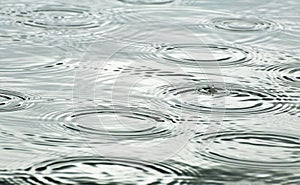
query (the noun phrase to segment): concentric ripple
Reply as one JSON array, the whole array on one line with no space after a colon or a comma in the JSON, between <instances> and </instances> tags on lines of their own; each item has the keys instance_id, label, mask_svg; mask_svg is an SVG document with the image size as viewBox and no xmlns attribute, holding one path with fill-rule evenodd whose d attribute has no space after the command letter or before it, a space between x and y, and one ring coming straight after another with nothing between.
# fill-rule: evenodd
<instances>
[{"instance_id":1,"label":"concentric ripple","mask_svg":"<svg viewBox=\"0 0 300 185\"><path fill-rule=\"evenodd\" d=\"M224 132L209 134L201 134L194 138L193 142L201 144L207 140L213 139L213 141L206 150L202 150L199 154L207 158L220 162L229 163L232 165L240 165L258 167L266 168L279 167L300 167L300 156L299 158L300 150L300 143L299 136L291 135L287 135L280 133L262 132L240 131L227 131L229 132Z\"/></svg>"},{"instance_id":2,"label":"concentric ripple","mask_svg":"<svg viewBox=\"0 0 300 185\"><path fill-rule=\"evenodd\" d=\"M56 115L47 115L47 118L59 120L63 123L62 125L68 129L80 131L81 135L90 138L96 139L102 138L104 143L105 141L126 140L150 140L174 137L182 132L177 127L181 121L179 117L171 114L166 114L141 107L127 107L115 105L109 106L85 107L79 108L73 112L59 113Z\"/></svg>"},{"instance_id":3,"label":"concentric ripple","mask_svg":"<svg viewBox=\"0 0 300 185\"><path fill-rule=\"evenodd\" d=\"M243 32L256 31L262 31L274 29L276 26L277 25L273 22L268 20L259 19L243 18L215 18L211 20L212 23L216 28L231 31Z\"/></svg>"},{"instance_id":4,"label":"concentric ripple","mask_svg":"<svg viewBox=\"0 0 300 185\"><path fill-rule=\"evenodd\" d=\"M197 67L210 67L223 66L221 67L238 66L244 64L250 63L257 55L256 51L249 50L245 48L239 47L230 46L222 45L218 45L210 44L212 45L200 44L189 44L185 45L181 45L163 46L157 49L156 54L159 57L177 64L190 66Z\"/></svg>"},{"instance_id":5,"label":"concentric ripple","mask_svg":"<svg viewBox=\"0 0 300 185\"><path fill-rule=\"evenodd\" d=\"M153 183L166 184L178 180L175 178L180 178L184 179L188 176L196 176L193 171L186 168L179 168L166 163L154 163L136 160L117 158L106 158L94 156L82 156L78 157L71 157L61 158L54 160L50 160L42 162L25 169L23 173L31 176L31 178L25 176L24 179L31 180L32 183L47 184L53 183L58 184L116 184L114 183L123 184L149 184ZM16 178L18 175L16 172Z\"/></svg>"},{"instance_id":6,"label":"concentric ripple","mask_svg":"<svg viewBox=\"0 0 300 185\"><path fill-rule=\"evenodd\" d=\"M33 4L29 3L19 4L5 4L6 7L0 8L0 15L3 15L8 25L13 25L12 30L6 30L10 27L4 27L2 28L5 33L3 36L9 37L13 36L18 39L20 35L24 38L32 38L36 35L34 33L39 33L37 41L55 41L62 37L66 39L71 39L75 38L79 41L94 40L96 35L100 35L111 28L102 29L102 26L108 23L108 18L105 14L105 12L100 12L89 7L72 5L73 4L59 3L35 3ZM11 35L11 32L17 32L16 35ZM18 30L25 30L19 34Z\"/></svg>"},{"instance_id":7,"label":"concentric ripple","mask_svg":"<svg viewBox=\"0 0 300 185\"><path fill-rule=\"evenodd\" d=\"M124 3L134 4L149 5L155 5L164 4L168 4L174 2L174 0L117 0Z\"/></svg>"},{"instance_id":8,"label":"concentric ripple","mask_svg":"<svg viewBox=\"0 0 300 185\"><path fill-rule=\"evenodd\" d=\"M18 4L14 5L10 4L0 9L0 14L7 16L14 17L21 22L28 26L38 27L43 28L59 29L63 28L74 29L81 29L85 28L85 29L97 27L100 25L94 14L90 10L89 8L84 7L65 4L52 4L54 3L45 4L39 3L41 4Z\"/></svg>"},{"instance_id":9,"label":"concentric ripple","mask_svg":"<svg viewBox=\"0 0 300 185\"><path fill-rule=\"evenodd\" d=\"M289 64L273 65L268 66L262 70L270 73L271 74L271 78L276 78L274 79L285 85L288 84L296 87L300 87L300 67L299 63L294 63Z\"/></svg>"},{"instance_id":10,"label":"concentric ripple","mask_svg":"<svg viewBox=\"0 0 300 185\"><path fill-rule=\"evenodd\" d=\"M45 28L53 28L51 29L57 28L62 29L60 28L75 29L85 29L94 28L99 26L99 22L97 20L89 10L84 8L78 7L68 6L70 7L64 6L54 5L50 6L48 5L46 6L40 7L29 12L27 16L31 18L32 19L27 20L24 24L29 26Z\"/></svg>"},{"instance_id":11,"label":"concentric ripple","mask_svg":"<svg viewBox=\"0 0 300 185\"><path fill-rule=\"evenodd\" d=\"M179 109L187 111L198 112L208 114L216 114L225 113L226 116L249 116L257 114L262 114L266 113L271 114L292 113L296 110L298 105L293 102L297 101L283 92L275 89L270 89L256 88L248 86L243 86L235 84L221 83L204 83L200 84L195 84L188 86L179 85L175 88L170 86L161 86L154 91L155 95L164 99L164 101L155 101L160 104L164 103L173 108Z\"/></svg>"},{"instance_id":12,"label":"concentric ripple","mask_svg":"<svg viewBox=\"0 0 300 185\"><path fill-rule=\"evenodd\" d=\"M11 91L0 89L0 112L7 112L20 110L25 109L30 106L33 104L29 102L28 101L32 99L30 96L23 94L19 92Z\"/></svg>"}]
</instances>

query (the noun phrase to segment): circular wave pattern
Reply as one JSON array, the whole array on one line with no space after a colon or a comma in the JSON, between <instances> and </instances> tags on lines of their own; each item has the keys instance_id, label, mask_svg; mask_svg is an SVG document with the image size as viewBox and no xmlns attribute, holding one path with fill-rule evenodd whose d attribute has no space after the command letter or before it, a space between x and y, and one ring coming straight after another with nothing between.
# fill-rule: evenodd
<instances>
[{"instance_id":1,"label":"circular wave pattern","mask_svg":"<svg viewBox=\"0 0 300 185\"><path fill-rule=\"evenodd\" d=\"M112 184L116 183L127 184L135 184L140 181L143 184L159 183L166 184L170 182L176 181L176 177L184 178L188 176L195 176L195 172L186 168L179 168L166 163L154 163L136 160L117 158L110 158L82 156L80 157L70 157L42 162L26 169L24 171L33 176L32 180L41 183L50 184L48 183L65 184L85 184L89 183L94 184L102 183L100 184ZM136 174L133 177L132 174Z\"/></svg>"},{"instance_id":2,"label":"circular wave pattern","mask_svg":"<svg viewBox=\"0 0 300 185\"><path fill-rule=\"evenodd\" d=\"M213 141L206 150L201 150L200 155L212 160L220 162L229 163L233 165L239 165L268 168L277 167L299 167L300 163L299 152L300 141L298 136L287 135L275 133L265 132L237 131L229 131L227 132L223 132L208 134L199 135L194 138L193 142L201 144L204 141L213 139Z\"/></svg>"},{"instance_id":3,"label":"circular wave pattern","mask_svg":"<svg viewBox=\"0 0 300 185\"><path fill-rule=\"evenodd\" d=\"M215 18L211 20L211 21L215 28L231 31L243 32L256 31L260 31L271 30L276 28L276 24L274 22L267 20L260 19L240 18Z\"/></svg>"},{"instance_id":4,"label":"circular wave pattern","mask_svg":"<svg viewBox=\"0 0 300 185\"><path fill-rule=\"evenodd\" d=\"M95 28L100 26L99 23L93 14L87 9L79 7L67 6L51 5L53 6L45 6L34 9L28 13L27 17L29 17L32 19L27 20L24 24L29 26L56 29L54 28L61 29L63 28L68 29L84 29Z\"/></svg>"},{"instance_id":5,"label":"circular wave pattern","mask_svg":"<svg viewBox=\"0 0 300 185\"><path fill-rule=\"evenodd\" d=\"M269 72L273 75L271 77L285 84L286 86L286 83L296 87L300 87L300 65L296 63L294 64L275 65L273 65L269 66L261 70Z\"/></svg>"},{"instance_id":6,"label":"circular wave pattern","mask_svg":"<svg viewBox=\"0 0 300 185\"><path fill-rule=\"evenodd\" d=\"M77 156L75 157L65 157L53 160L49 160L37 163L25 169L21 169L12 171L4 170L0 171L0 182L3 184L62 184L116 184L213 184L224 184L224 182L232 183L241 182L251 182L256 181L270 183L287 182L294 183L298 182L295 174L275 173L270 169L263 168L255 172L253 175L253 169L239 169L240 174L238 177L235 172L236 167L230 167L225 169L213 168L204 168L193 165L193 166L173 161L160 163L148 162L139 160L135 160L123 158L104 158L101 156ZM264 176L258 176L262 174L268 174ZM272 177L278 177L279 174L279 178L269 178ZM227 180L223 180L225 176Z\"/></svg>"},{"instance_id":7,"label":"circular wave pattern","mask_svg":"<svg viewBox=\"0 0 300 185\"><path fill-rule=\"evenodd\" d=\"M147 5L155 5L164 4L168 4L174 2L174 0L117 0L124 3L134 4Z\"/></svg>"},{"instance_id":8,"label":"circular wave pattern","mask_svg":"<svg viewBox=\"0 0 300 185\"><path fill-rule=\"evenodd\" d=\"M19 4L17 5L8 5L0 9L0 14L7 16L14 17L19 21L16 22L23 22L25 25L30 26L42 28L63 28L74 29L91 28L98 27L99 25L95 14L92 13L89 8L78 6L63 4L37 4L33 5L29 4Z\"/></svg>"},{"instance_id":9,"label":"circular wave pattern","mask_svg":"<svg viewBox=\"0 0 300 185\"><path fill-rule=\"evenodd\" d=\"M0 9L0 14L4 15L6 20L5 24L10 26L3 27L0 33L3 32L3 37L12 37L13 41L17 41L21 40L29 43L33 38L35 42L57 42L60 38L69 39L78 39L75 41L94 41L96 36L100 35L108 30L111 31L112 27L101 28L109 22L109 13L93 10L89 7L72 5L70 4L50 3L46 4L40 3L36 4L22 3L16 5L6 4L4 8Z\"/></svg>"},{"instance_id":10,"label":"circular wave pattern","mask_svg":"<svg viewBox=\"0 0 300 185\"><path fill-rule=\"evenodd\" d=\"M58 116L60 120L64 120L63 126L69 129L80 131L80 133L86 137L99 138L97 137L105 138L105 140L150 140L174 137L182 132L177 127L181 121L180 117L155 111L146 108L136 107L128 107L118 106L114 106L84 107L75 111L72 113L63 114Z\"/></svg>"},{"instance_id":11,"label":"circular wave pattern","mask_svg":"<svg viewBox=\"0 0 300 185\"><path fill-rule=\"evenodd\" d=\"M183 86L178 85L176 88L167 86L162 86L156 89L154 93L158 97L163 97L165 100L161 102L166 104L170 107L183 110L208 114L221 114L225 113L225 116L243 116L268 113L278 114L285 113L293 114L298 109L294 99L283 92L278 91L275 89L266 90L261 88L255 88L248 86L243 86L234 84L220 83L204 83L202 84L194 84L190 86ZM156 103L161 103L157 101Z\"/></svg>"},{"instance_id":12,"label":"circular wave pattern","mask_svg":"<svg viewBox=\"0 0 300 185\"><path fill-rule=\"evenodd\" d=\"M33 104L28 102L28 101L32 99L31 97L21 93L13 91L4 90L0 89L0 112L7 112L20 110L25 109L30 106Z\"/></svg>"},{"instance_id":13,"label":"circular wave pattern","mask_svg":"<svg viewBox=\"0 0 300 185\"><path fill-rule=\"evenodd\" d=\"M237 66L249 63L255 58L256 52L248 49L231 46L222 45L218 45L210 44L212 45L200 44L189 44L185 45L180 45L164 46L157 49L155 53L158 57L175 63L180 65L184 65L196 67L215 67L220 66L224 67Z\"/></svg>"}]
</instances>

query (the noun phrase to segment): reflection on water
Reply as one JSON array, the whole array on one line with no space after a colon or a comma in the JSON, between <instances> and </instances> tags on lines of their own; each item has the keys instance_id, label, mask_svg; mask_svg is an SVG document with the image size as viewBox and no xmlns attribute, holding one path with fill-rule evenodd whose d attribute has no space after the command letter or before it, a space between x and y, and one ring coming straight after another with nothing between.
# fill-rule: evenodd
<instances>
[{"instance_id":1,"label":"reflection on water","mask_svg":"<svg viewBox=\"0 0 300 185\"><path fill-rule=\"evenodd\" d=\"M35 2L31 0L5 0L0 3L0 125L0 184L300 184L300 173L299 169L300 143L299 128L300 114L300 91L299 8L300 4L297 0L285 1L233 1L161 0L69 1Z\"/></svg>"}]
</instances>

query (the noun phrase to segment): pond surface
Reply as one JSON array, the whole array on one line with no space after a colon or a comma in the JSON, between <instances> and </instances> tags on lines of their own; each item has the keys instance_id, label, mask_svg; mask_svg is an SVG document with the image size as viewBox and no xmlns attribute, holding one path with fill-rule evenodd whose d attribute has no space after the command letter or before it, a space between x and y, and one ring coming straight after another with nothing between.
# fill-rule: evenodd
<instances>
[{"instance_id":1,"label":"pond surface","mask_svg":"<svg viewBox=\"0 0 300 185\"><path fill-rule=\"evenodd\" d=\"M55 0L47 2L39 2L31 0L1 0L0 5L0 156L0 184L191 184L300 184L300 178L300 1L294 0L247 1L237 0L220 1L200 0L85 0Z\"/></svg>"}]
</instances>

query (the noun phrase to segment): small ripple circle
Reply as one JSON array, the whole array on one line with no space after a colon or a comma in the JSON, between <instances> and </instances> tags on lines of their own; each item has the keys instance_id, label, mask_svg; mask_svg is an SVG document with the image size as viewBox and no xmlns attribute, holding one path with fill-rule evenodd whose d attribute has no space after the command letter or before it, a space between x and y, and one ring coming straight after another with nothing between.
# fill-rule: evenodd
<instances>
[{"instance_id":1,"label":"small ripple circle","mask_svg":"<svg viewBox=\"0 0 300 185\"><path fill-rule=\"evenodd\" d=\"M242 47L212 44L179 44L177 45L169 45L158 47L156 47L156 51L154 53L157 57L161 58L167 61L170 61L176 64L189 66L194 67L215 67L220 66L224 67L237 66L249 63L254 57L255 59L256 52Z\"/></svg>"},{"instance_id":2,"label":"small ripple circle","mask_svg":"<svg viewBox=\"0 0 300 185\"><path fill-rule=\"evenodd\" d=\"M20 110L25 109L32 105L33 104L28 101L32 99L33 98L28 95L19 92L13 91L0 89L0 112L8 112Z\"/></svg>"},{"instance_id":3,"label":"small ripple circle","mask_svg":"<svg viewBox=\"0 0 300 185\"><path fill-rule=\"evenodd\" d=\"M259 31L263 31L273 29L277 26L276 25L274 22L268 20L249 18L215 18L211 20L212 23L216 28L225 30L230 31L244 32Z\"/></svg>"}]
</instances>

